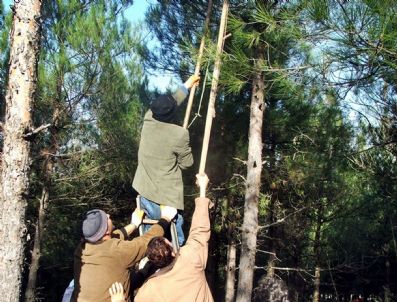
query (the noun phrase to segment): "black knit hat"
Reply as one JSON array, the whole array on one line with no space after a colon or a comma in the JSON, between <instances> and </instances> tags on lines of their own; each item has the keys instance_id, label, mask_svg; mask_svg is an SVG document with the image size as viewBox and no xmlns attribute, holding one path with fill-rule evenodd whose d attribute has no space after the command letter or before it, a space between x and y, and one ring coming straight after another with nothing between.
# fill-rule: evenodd
<instances>
[{"instance_id":1,"label":"black knit hat","mask_svg":"<svg viewBox=\"0 0 397 302\"><path fill-rule=\"evenodd\" d=\"M171 96L165 95L161 95L158 97L151 103L150 108L152 110L153 116L156 120L163 122L167 122L168 123L173 121L174 119L177 106L176 102Z\"/></svg>"}]
</instances>

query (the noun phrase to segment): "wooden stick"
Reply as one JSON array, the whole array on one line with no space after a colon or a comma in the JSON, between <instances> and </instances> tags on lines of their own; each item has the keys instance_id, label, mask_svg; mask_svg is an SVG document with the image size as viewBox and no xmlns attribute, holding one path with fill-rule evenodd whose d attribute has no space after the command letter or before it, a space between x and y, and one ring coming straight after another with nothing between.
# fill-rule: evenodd
<instances>
[{"instance_id":1,"label":"wooden stick","mask_svg":"<svg viewBox=\"0 0 397 302\"><path fill-rule=\"evenodd\" d=\"M212 121L215 116L215 103L217 92L218 83L220 74L221 59L221 55L223 51L224 39L227 23L227 18L229 6L228 0L224 0L223 5L220 26L218 37L217 49L216 54L216 59L214 67L212 83L206 120L206 124L203 141L199 172L201 174L205 173L205 168L208 150L211 129L212 125Z\"/></svg>"},{"instance_id":2,"label":"wooden stick","mask_svg":"<svg viewBox=\"0 0 397 302\"><path fill-rule=\"evenodd\" d=\"M204 23L203 36L202 36L200 45L199 49L198 58L196 63L194 75L198 75L200 74L201 62L204 50L205 43L205 39L209 26L210 19L212 7L212 0L209 0L208 3L205 21ZM194 85L191 88L188 101L186 110L183 124L183 128L187 129L190 116L193 103L194 95L195 95L196 85Z\"/></svg>"}]
</instances>

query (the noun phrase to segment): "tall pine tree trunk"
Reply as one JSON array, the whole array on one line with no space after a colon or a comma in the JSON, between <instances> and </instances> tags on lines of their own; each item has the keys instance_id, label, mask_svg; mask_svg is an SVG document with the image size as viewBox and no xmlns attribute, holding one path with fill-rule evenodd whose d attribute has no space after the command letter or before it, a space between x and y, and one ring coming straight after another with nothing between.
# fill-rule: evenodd
<instances>
[{"instance_id":1,"label":"tall pine tree trunk","mask_svg":"<svg viewBox=\"0 0 397 302\"><path fill-rule=\"evenodd\" d=\"M242 302L251 301L255 263L256 250L258 226L258 204L261 181L262 161L262 132L264 105L264 83L263 74L260 69L263 64L263 50L258 48L259 57L255 64L257 72L253 80L250 114L249 139L248 151L247 172L245 200L243 224L241 230L241 236L242 242L239 269L239 276L236 302Z\"/></svg>"},{"instance_id":2,"label":"tall pine tree trunk","mask_svg":"<svg viewBox=\"0 0 397 302\"><path fill-rule=\"evenodd\" d=\"M3 301L18 301L20 295L26 230L25 219L25 214L29 184L28 175L30 163L30 142L26 140L24 134L31 131L33 102L37 79L37 63L39 51L41 6L41 0L20 0L14 2L14 11L12 31L10 37L11 48L10 53L10 64L6 100L6 111L4 129L4 141L2 167L2 200L0 230L0 296Z\"/></svg>"}]
</instances>

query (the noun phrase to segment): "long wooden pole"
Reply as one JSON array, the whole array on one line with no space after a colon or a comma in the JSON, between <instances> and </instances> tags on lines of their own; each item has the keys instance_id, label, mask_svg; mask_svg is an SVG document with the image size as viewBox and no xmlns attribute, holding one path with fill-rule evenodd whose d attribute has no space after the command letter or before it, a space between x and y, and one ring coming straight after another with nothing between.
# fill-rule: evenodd
<instances>
[{"instance_id":1,"label":"long wooden pole","mask_svg":"<svg viewBox=\"0 0 397 302\"><path fill-rule=\"evenodd\" d=\"M201 64L203 53L204 53L205 39L208 31L211 14L212 8L212 0L209 0L208 3L204 25L203 34L200 45L199 49L198 58L196 63L194 75L199 75L200 73ZM190 91L189 97L186 110L183 124L183 128L187 129L190 116L193 103L194 95L195 95L196 85L193 85L193 86Z\"/></svg>"},{"instance_id":2,"label":"long wooden pole","mask_svg":"<svg viewBox=\"0 0 397 302\"><path fill-rule=\"evenodd\" d=\"M211 129L212 125L212 121L215 116L215 102L217 94L217 90L220 73L221 59L221 55L223 51L224 39L226 30L228 10L229 8L229 0L224 0L223 5L220 26L218 37L217 48L216 53L216 57L213 74L211 89L207 114L206 123L203 141L199 172L201 174L205 173L205 168L208 150Z\"/></svg>"}]
</instances>

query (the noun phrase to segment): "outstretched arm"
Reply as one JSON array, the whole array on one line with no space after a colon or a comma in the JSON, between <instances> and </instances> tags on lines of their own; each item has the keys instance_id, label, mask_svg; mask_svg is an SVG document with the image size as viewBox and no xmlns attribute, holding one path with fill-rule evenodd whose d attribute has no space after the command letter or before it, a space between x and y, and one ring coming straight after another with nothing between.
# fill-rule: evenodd
<instances>
[{"instance_id":1,"label":"outstretched arm","mask_svg":"<svg viewBox=\"0 0 397 302\"><path fill-rule=\"evenodd\" d=\"M139 209L135 209L131 216L131 223L123 227L112 232L112 236L113 238L117 238L123 240L127 240L130 235L132 234L135 229L137 229L142 222L144 211Z\"/></svg>"},{"instance_id":2,"label":"outstretched arm","mask_svg":"<svg viewBox=\"0 0 397 302\"><path fill-rule=\"evenodd\" d=\"M169 228L170 221L177 215L177 211L174 207L164 206L161 211L161 218L158 223L152 226L145 234L130 241L118 241L117 243L119 246L120 256L120 260L124 263L126 267L131 267L143 258L146 252L148 242L154 237L159 236L164 236L165 231Z\"/></svg>"},{"instance_id":3,"label":"outstretched arm","mask_svg":"<svg viewBox=\"0 0 397 302\"><path fill-rule=\"evenodd\" d=\"M208 242L210 238L210 226L209 213L208 211L210 203L209 199L205 197L205 192L208 182L208 178L205 174L203 175L196 175L197 181L200 188L200 197L195 199L195 210L193 214L191 226L188 239L186 243L185 248L190 250L192 255L192 261L201 269L205 268L208 256Z\"/></svg>"},{"instance_id":4,"label":"outstretched arm","mask_svg":"<svg viewBox=\"0 0 397 302\"><path fill-rule=\"evenodd\" d=\"M182 104L183 100L184 101L188 94L188 89L192 88L194 85L198 85L200 78L201 77L197 75L193 75L189 77L189 78L184 84L180 86L172 96L176 101L178 106Z\"/></svg>"}]
</instances>

